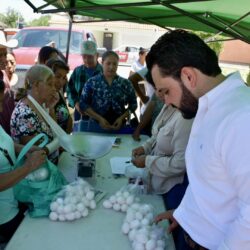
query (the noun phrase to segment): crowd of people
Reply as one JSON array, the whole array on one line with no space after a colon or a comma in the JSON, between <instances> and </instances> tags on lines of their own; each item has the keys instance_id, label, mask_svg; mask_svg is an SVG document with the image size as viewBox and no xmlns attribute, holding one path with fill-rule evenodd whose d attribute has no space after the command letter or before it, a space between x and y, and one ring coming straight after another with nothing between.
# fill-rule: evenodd
<instances>
[{"instance_id":1,"label":"crowd of people","mask_svg":"<svg viewBox=\"0 0 250 250\"><path fill-rule=\"evenodd\" d=\"M13 186L45 161L46 156L56 164L60 153L58 147L51 152L46 148L33 147L22 167L13 170L17 155L23 146L39 133L46 133L50 144L56 139L50 124L39 111L35 103L44 108L63 130L69 133L73 131L83 131L100 133L131 134L131 139L140 141L140 134L144 133L150 136L148 140L131 152L133 165L144 170L143 182L149 193L162 196L167 211L160 214L155 218L156 224L165 219L170 221L169 232L173 233L176 250L203 249L250 249L250 197L249 193L250 177L248 150L250 141L248 122L250 118L250 91L237 72L225 77L221 71L216 54L197 35L181 30L174 30L166 33L148 50L140 48L138 60L132 65L128 80L116 74L120 57L113 51L104 52L101 65L98 61L97 43L89 40L82 43L82 52L83 64L75 68L68 81L67 76L69 69L63 54L54 47L46 46L40 50L36 64L27 71L23 87L13 91L12 87L18 82L15 73L15 56L7 51L12 45L4 40L0 41L0 142L0 236L8 241L23 218L24 209L13 196ZM137 108L137 96L143 106L138 125L131 122ZM144 91L139 85L139 81L144 81ZM72 118L69 107L75 110Z\"/></svg>"}]
</instances>

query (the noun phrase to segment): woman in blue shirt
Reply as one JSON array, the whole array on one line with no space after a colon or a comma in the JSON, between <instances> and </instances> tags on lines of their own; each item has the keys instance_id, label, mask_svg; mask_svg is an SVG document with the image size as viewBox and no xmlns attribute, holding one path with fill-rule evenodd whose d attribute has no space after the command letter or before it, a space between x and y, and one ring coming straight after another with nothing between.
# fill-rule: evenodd
<instances>
[{"instance_id":1,"label":"woman in blue shirt","mask_svg":"<svg viewBox=\"0 0 250 250\"><path fill-rule=\"evenodd\" d=\"M85 85L80 100L80 105L81 111L86 113L91 118L88 128L82 129L84 130L96 132L121 132L127 120L130 116L130 113L134 113L137 107L136 96L132 85L130 81L117 75L117 71L119 59L118 55L114 51L109 51L104 53L102 58L103 72L94 77L90 78Z\"/></svg>"}]
</instances>

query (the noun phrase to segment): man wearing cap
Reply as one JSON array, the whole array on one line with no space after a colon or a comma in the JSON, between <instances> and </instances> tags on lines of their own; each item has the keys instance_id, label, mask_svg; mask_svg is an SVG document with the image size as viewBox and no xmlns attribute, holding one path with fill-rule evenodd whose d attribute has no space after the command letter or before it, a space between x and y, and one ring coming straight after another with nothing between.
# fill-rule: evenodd
<instances>
[{"instance_id":1,"label":"man wearing cap","mask_svg":"<svg viewBox=\"0 0 250 250\"><path fill-rule=\"evenodd\" d=\"M5 85L5 91L3 103L3 110L0 114L0 124L9 135L10 133L10 120L12 112L14 108L14 94L10 89L8 78L4 70L5 70L7 63L7 49L9 48L13 48L17 47L18 43L19 42L15 39L11 39L13 40L6 41L5 35L3 31L0 31L0 78L4 81Z\"/></svg>"},{"instance_id":2,"label":"man wearing cap","mask_svg":"<svg viewBox=\"0 0 250 250\"><path fill-rule=\"evenodd\" d=\"M67 88L67 95L70 107L75 108L74 113L74 121L80 120L82 115L79 106L79 102L83 87L87 80L92 77L102 72L102 66L98 63L97 58L98 60L97 46L95 42L88 40L89 41L84 41L82 45L82 51L83 65L76 67L73 72L70 78ZM83 118L87 119L86 116Z\"/></svg>"}]
</instances>

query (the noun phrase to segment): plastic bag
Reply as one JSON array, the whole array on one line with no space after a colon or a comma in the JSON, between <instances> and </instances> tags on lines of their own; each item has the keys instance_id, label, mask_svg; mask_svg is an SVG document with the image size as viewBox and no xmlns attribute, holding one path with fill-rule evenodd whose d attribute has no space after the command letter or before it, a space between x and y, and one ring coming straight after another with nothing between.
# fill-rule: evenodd
<instances>
[{"instance_id":1,"label":"plastic bag","mask_svg":"<svg viewBox=\"0 0 250 250\"><path fill-rule=\"evenodd\" d=\"M31 175L27 178L22 179L21 181L14 186L14 194L15 198L19 201L27 204L28 206L31 217L35 217L48 216L50 210L49 207L51 201L60 189L67 183L65 179L60 171L52 162L47 159L47 161L39 169L32 172L33 175L36 175L40 169L46 169L47 173L45 179L37 181L38 180L30 178ZM47 140L47 136L44 134L39 134L31 140L28 144L24 146L18 157L16 162L15 167L16 168L22 165L24 161L26 154L33 145L38 141L42 139Z\"/></svg>"},{"instance_id":2,"label":"plastic bag","mask_svg":"<svg viewBox=\"0 0 250 250\"><path fill-rule=\"evenodd\" d=\"M121 229L123 233L127 235L132 245L132 249L149 249L153 250L155 249L164 250L166 245L166 238L164 228L160 226L153 223L154 215L154 210L152 206L148 204L143 204L135 203L128 209Z\"/></svg>"},{"instance_id":3,"label":"plastic bag","mask_svg":"<svg viewBox=\"0 0 250 250\"><path fill-rule=\"evenodd\" d=\"M123 187L114 194L104 201L103 204L104 208L112 209L116 211L126 212L127 210L133 203L138 202L139 202L139 198L136 196L141 193L140 186L139 188L139 183L140 179L139 179L133 184L129 184Z\"/></svg>"},{"instance_id":4,"label":"plastic bag","mask_svg":"<svg viewBox=\"0 0 250 250\"><path fill-rule=\"evenodd\" d=\"M50 211L49 218L54 221L72 221L84 217L88 216L90 209L96 209L96 201L95 199L96 193L93 187L87 182L80 178L77 179L77 180L69 184L62 189L56 196L53 201L50 205Z\"/></svg>"}]
</instances>

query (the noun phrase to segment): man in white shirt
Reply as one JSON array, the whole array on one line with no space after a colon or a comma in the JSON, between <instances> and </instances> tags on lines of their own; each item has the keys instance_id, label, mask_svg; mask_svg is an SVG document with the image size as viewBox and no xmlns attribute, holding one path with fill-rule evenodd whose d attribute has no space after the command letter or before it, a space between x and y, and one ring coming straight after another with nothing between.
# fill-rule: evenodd
<instances>
[{"instance_id":1,"label":"man in white shirt","mask_svg":"<svg viewBox=\"0 0 250 250\"><path fill-rule=\"evenodd\" d=\"M209 48L200 38L193 34L180 30L176 30L165 34L153 45L146 59L147 65L157 89L165 94L165 102L180 109L184 118L191 118L195 116L185 156L189 185L180 206L174 211L167 211L156 218L157 222L164 219L169 219L171 223L169 231L173 230L179 223L185 232L185 237L191 248L196 249L224 249L237 250L250 249L250 157L249 153L250 143L250 90L245 84L238 72L226 77L221 74L221 70L218 65L218 59L214 51Z\"/></svg>"}]
</instances>

